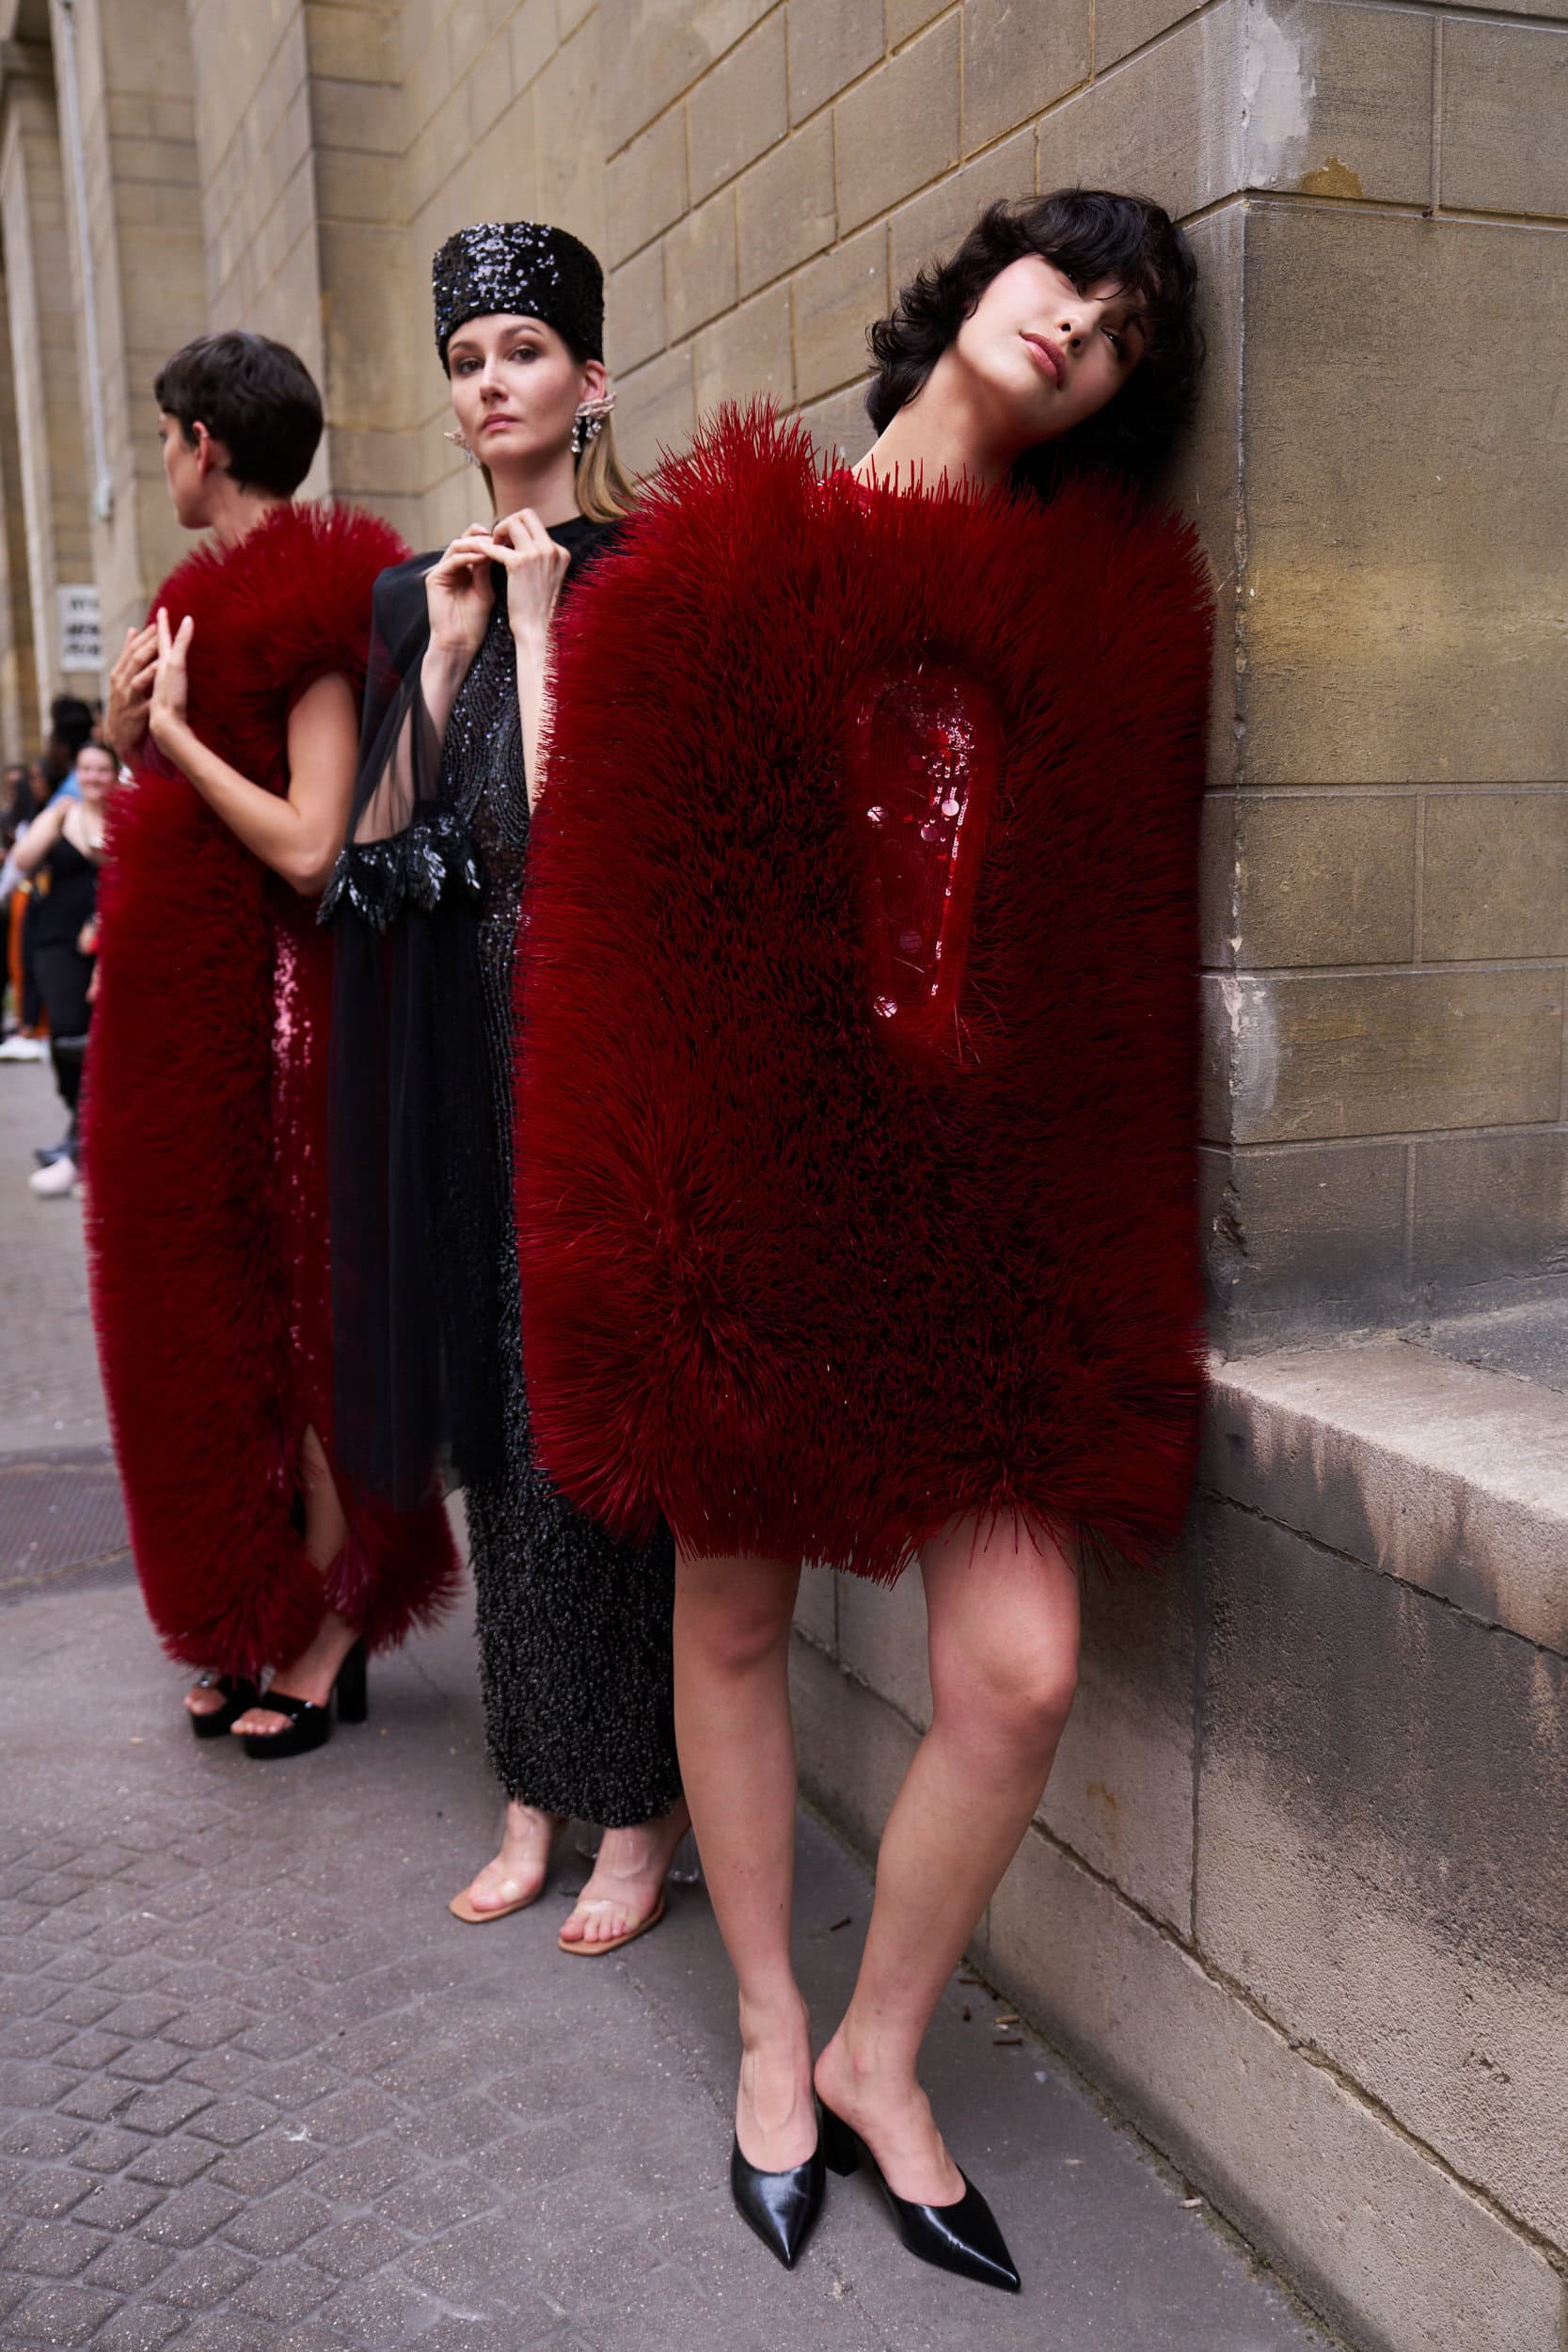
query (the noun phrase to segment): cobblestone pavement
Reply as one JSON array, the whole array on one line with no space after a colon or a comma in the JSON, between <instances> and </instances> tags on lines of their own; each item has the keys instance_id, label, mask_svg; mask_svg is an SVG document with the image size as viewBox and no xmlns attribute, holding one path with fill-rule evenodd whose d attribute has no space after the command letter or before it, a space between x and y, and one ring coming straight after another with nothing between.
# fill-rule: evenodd
<instances>
[{"instance_id":1,"label":"cobblestone pavement","mask_svg":"<svg viewBox=\"0 0 1568 2352\"><path fill-rule=\"evenodd\" d=\"M15 1573L0 1620L0 2344L186 2352L1302 2352L1321 2342L1270 2280L1025 2032L997 2030L998 2004L974 1980L955 1980L933 2032L927 2078L956 2149L990 2195L1026 2277L1021 2299L948 2280L906 2258L864 2182L834 2183L819 2233L795 2276L783 2274L729 2211L726 2178L734 2063L733 1997L702 1890L679 1888L658 1932L603 1963L562 1958L554 1947L577 1855L536 1910L482 1931L451 1920L443 1899L488 1851L499 1810L483 1761L471 1635L465 1617L372 1673L372 1718L314 1756L269 1768L188 1736L177 1708L182 1677L155 1649L125 1557L78 1548L41 1571L4 1478L51 1439L66 1484L103 1478L90 1443L100 1407L81 1315L76 1209L25 1195L26 1149L53 1117L38 1073L0 1069L0 1261L25 1270L27 1311L8 1313L0 1556ZM799 1943L803 1978L819 2021L843 1999L868 1903L868 1874L816 1824L802 1820Z\"/></svg>"},{"instance_id":2,"label":"cobblestone pavement","mask_svg":"<svg viewBox=\"0 0 1568 2352\"><path fill-rule=\"evenodd\" d=\"M109 1433L93 1361L87 1282L80 1238L81 1213L77 1201L37 1200L26 1188L26 1177L33 1172L32 1147L57 1141L66 1120L47 1064L0 1064L0 1263L5 1270L0 1300L0 1454L105 1447Z\"/></svg>"}]
</instances>

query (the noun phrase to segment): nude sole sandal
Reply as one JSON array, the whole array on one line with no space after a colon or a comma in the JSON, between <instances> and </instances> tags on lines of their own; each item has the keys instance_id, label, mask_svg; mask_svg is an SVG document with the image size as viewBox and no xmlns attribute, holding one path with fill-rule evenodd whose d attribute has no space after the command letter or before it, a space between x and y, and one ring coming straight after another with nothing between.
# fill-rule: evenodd
<instances>
[{"instance_id":1,"label":"nude sole sandal","mask_svg":"<svg viewBox=\"0 0 1568 2352\"><path fill-rule=\"evenodd\" d=\"M660 1922L665 1914L666 1899L663 1892L650 1915L618 1936L601 1941L567 1940L563 1934L558 1937L558 1947L569 1956L602 1957L618 1949L648 1932ZM609 1899L596 1899L594 1907L612 1908Z\"/></svg>"}]
</instances>

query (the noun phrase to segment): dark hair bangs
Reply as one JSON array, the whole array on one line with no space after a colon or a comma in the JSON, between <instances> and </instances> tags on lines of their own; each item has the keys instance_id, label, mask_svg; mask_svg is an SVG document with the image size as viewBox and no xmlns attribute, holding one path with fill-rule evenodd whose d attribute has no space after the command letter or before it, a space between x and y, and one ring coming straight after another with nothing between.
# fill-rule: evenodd
<instances>
[{"instance_id":1,"label":"dark hair bangs","mask_svg":"<svg viewBox=\"0 0 1568 2352\"><path fill-rule=\"evenodd\" d=\"M1027 254L1038 255L1083 290L1108 280L1143 301L1148 340L1138 366L1106 407L1054 443L1044 443L1020 459L1014 476L1044 498L1070 472L1106 469L1141 485L1156 474L1191 409L1204 350L1196 317L1196 266L1187 237L1162 208L1146 199L1101 190L1063 189L1042 198L990 205L947 261L923 269L901 290L893 312L869 330L874 373L866 394L866 409L878 433L917 394L995 276Z\"/></svg>"}]
</instances>

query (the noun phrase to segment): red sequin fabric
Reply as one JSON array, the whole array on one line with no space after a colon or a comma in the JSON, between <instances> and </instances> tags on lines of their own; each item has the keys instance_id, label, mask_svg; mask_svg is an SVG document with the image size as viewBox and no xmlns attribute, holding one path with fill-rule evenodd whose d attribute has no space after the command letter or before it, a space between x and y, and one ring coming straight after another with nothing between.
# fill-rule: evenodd
<instances>
[{"instance_id":1,"label":"red sequin fabric","mask_svg":"<svg viewBox=\"0 0 1568 2352\"><path fill-rule=\"evenodd\" d=\"M872 1010L890 1035L924 1045L961 1044L960 1000L975 889L995 803L1002 737L994 702L983 684L944 664L919 662L864 681L853 699L845 763L863 850L863 916L872 977Z\"/></svg>"}]
</instances>

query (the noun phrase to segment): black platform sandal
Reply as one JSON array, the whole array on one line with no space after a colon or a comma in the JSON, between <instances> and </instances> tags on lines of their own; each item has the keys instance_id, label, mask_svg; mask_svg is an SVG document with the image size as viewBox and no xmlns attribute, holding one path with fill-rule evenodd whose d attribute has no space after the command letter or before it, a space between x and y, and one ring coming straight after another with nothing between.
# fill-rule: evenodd
<instances>
[{"instance_id":1,"label":"black platform sandal","mask_svg":"<svg viewBox=\"0 0 1568 2352\"><path fill-rule=\"evenodd\" d=\"M905 2201L891 2190L872 2152L861 2137L823 2105L821 2149L827 2167L843 2177L864 2164L886 2203L905 2248L918 2258L950 2273L1015 2293L1021 2292L1022 2281L999 2228L983 2196L960 2170L966 2194L954 2204L935 2206Z\"/></svg>"},{"instance_id":2,"label":"black platform sandal","mask_svg":"<svg viewBox=\"0 0 1568 2352\"><path fill-rule=\"evenodd\" d=\"M240 1715L256 1703L259 1693L258 1685L247 1677L202 1673L192 1687L217 1690L224 1695L224 1705L217 1708L199 1713L187 1708L186 1711L194 1736L204 1740L227 1734Z\"/></svg>"},{"instance_id":3,"label":"black platform sandal","mask_svg":"<svg viewBox=\"0 0 1568 2352\"><path fill-rule=\"evenodd\" d=\"M315 1750L328 1741L332 1727L332 1701L320 1706L290 1694L267 1691L252 1703L290 1718L288 1727L274 1733L249 1732L241 1735L245 1754L250 1759L264 1760L293 1756ZM362 1724L368 1716L367 1663L363 1642L356 1642L345 1658L335 1681L333 1694L340 1723Z\"/></svg>"}]
</instances>

